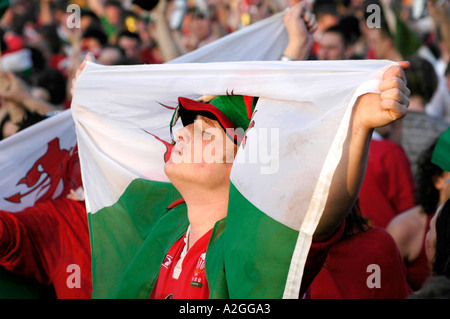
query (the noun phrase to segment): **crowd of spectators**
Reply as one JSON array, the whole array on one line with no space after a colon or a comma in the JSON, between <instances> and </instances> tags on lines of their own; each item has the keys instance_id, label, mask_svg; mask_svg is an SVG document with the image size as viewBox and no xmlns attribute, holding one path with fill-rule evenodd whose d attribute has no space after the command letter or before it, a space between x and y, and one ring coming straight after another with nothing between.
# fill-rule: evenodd
<instances>
[{"instance_id":1,"label":"crowd of spectators","mask_svg":"<svg viewBox=\"0 0 450 319\"><path fill-rule=\"evenodd\" d=\"M374 132L366 176L359 200L360 212L350 214L348 224L357 223L363 232L372 226L381 229L383 241L395 243L400 257L406 268L406 277L410 291L402 286L403 298L413 291L419 291L433 272L425 251L425 238L430 229L430 223L438 208L450 198L449 173L431 162L431 156L439 136L449 128L450 118L450 0L412 1L313 0L307 2L317 21L313 45L307 60L386 59L396 61L409 60L412 67L405 73L411 93L409 110L405 118ZM154 64L167 62L294 5L297 0L122 0L12 0L0 22L1 57L0 90L0 140L5 138L59 111L70 108L72 79L87 53L91 53L99 63L107 65ZM330 273L319 275L317 282L327 280L324 276L334 276ZM337 260L328 260L328 265L339 266ZM320 286L312 294L321 297ZM339 248L329 254L336 257ZM350 229L348 237L352 237L354 229Z\"/></svg>"}]
</instances>

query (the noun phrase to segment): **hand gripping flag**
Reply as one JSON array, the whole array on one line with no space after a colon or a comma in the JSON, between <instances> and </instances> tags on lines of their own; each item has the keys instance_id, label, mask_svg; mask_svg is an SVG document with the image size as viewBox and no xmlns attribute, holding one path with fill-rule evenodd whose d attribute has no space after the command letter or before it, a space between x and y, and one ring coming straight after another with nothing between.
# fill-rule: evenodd
<instances>
[{"instance_id":1,"label":"hand gripping flag","mask_svg":"<svg viewBox=\"0 0 450 319\"><path fill-rule=\"evenodd\" d=\"M259 100L251 117L250 127L233 163L227 219L217 222L206 255L205 269L212 298L298 298L306 258L314 231L322 214L333 174L341 157L343 143L346 137L352 108L358 96L368 92L378 92L378 85L384 71L395 63L388 61L361 61L253 62L205 63L126 66L102 66L89 62L76 82L72 108L76 129L91 234L94 298L148 298L156 281L160 267L169 248L188 228L185 203L168 210L169 205L181 197L164 173L164 164L171 149L169 125L179 97L197 98L203 95L224 95L231 92L236 95L257 96Z\"/></svg>"}]
</instances>

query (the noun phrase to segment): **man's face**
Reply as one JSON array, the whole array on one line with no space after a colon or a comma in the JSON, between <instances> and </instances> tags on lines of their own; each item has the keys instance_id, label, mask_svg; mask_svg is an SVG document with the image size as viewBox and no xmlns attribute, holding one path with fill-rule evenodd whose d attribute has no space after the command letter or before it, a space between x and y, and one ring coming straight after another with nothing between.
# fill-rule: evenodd
<instances>
[{"instance_id":1,"label":"man's face","mask_svg":"<svg viewBox=\"0 0 450 319\"><path fill-rule=\"evenodd\" d=\"M105 15L107 19L111 24L116 25L120 24L121 11L120 8L114 5L107 5L105 8Z\"/></svg>"},{"instance_id":2,"label":"man's face","mask_svg":"<svg viewBox=\"0 0 450 319\"><path fill-rule=\"evenodd\" d=\"M140 46L138 40L130 37L124 36L123 36L119 38L118 46L124 50L127 57L130 58L139 59L140 57Z\"/></svg>"},{"instance_id":3,"label":"man's face","mask_svg":"<svg viewBox=\"0 0 450 319\"><path fill-rule=\"evenodd\" d=\"M165 172L175 186L180 183L187 183L194 184L211 189L224 186L228 187L232 164L234 159L235 151L235 144L228 138L218 122L203 116L197 116L195 121L176 132L177 144L173 147L169 161L165 164Z\"/></svg>"},{"instance_id":4,"label":"man's face","mask_svg":"<svg viewBox=\"0 0 450 319\"><path fill-rule=\"evenodd\" d=\"M333 32L325 32L322 37L320 43L320 47L318 51L318 60L342 60L346 59L345 47L340 34Z\"/></svg>"},{"instance_id":5,"label":"man's face","mask_svg":"<svg viewBox=\"0 0 450 319\"><path fill-rule=\"evenodd\" d=\"M94 38L84 38L82 41L82 47L84 51L88 51L98 53L96 52L100 52L103 46L102 45L98 39Z\"/></svg>"},{"instance_id":6,"label":"man's face","mask_svg":"<svg viewBox=\"0 0 450 319\"><path fill-rule=\"evenodd\" d=\"M206 39L211 33L211 23L209 19L204 18L194 17L191 22L191 31L197 36L199 41L202 41Z\"/></svg>"},{"instance_id":7,"label":"man's face","mask_svg":"<svg viewBox=\"0 0 450 319\"><path fill-rule=\"evenodd\" d=\"M392 41L388 36L384 35L380 29L374 28L375 29L371 29L366 33L368 46L374 51L375 57L375 58L380 59L385 59L389 50L392 46Z\"/></svg>"}]
</instances>

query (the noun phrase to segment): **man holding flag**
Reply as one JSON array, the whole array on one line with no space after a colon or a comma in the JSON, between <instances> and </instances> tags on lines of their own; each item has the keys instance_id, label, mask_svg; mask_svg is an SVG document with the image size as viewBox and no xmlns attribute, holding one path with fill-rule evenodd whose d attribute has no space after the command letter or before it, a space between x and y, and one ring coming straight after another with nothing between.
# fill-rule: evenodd
<instances>
[{"instance_id":1,"label":"man holding flag","mask_svg":"<svg viewBox=\"0 0 450 319\"><path fill-rule=\"evenodd\" d=\"M90 260L88 240L88 228L84 217L85 211L82 202L65 198L53 198L14 214L5 210L0 211L0 264L7 269L25 276L34 278L45 285L54 284L57 298L89 298L91 293L90 269L89 264ZM71 277L66 268L72 264L80 267L81 273L80 286L68 284ZM296 48L290 45L285 52L299 59ZM315 25L310 13L304 19L308 26ZM52 157L55 161L52 165L58 167L57 156L49 151L49 155L44 158ZM40 175L51 174L47 171L42 171ZM294 13L300 15L299 6ZM298 26L294 25L290 29L295 31ZM36 223L35 219L39 219L41 223ZM67 121L69 125L69 132L71 121ZM35 249L36 253L30 254ZM34 166L39 167L38 162ZM10 243L21 243L16 245ZM49 233L48 229L53 229ZM32 232L32 236L27 235ZM55 183L59 181L55 179Z\"/></svg>"},{"instance_id":2,"label":"man holding flag","mask_svg":"<svg viewBox=\"0 0 450 319\"><path fill-rule=\"evenodd\" d=\"M254 215L253 208L237 192L237 182L230 183L236 151L245 141L257 120L256 98L238 95L221 95L196 100L180 97L171 123L172 127L180 117L185 127L176 131L177 143L173 148L166 145L169 157L163 169L175 188L168 192L164 190L162 184L139 179L133 181L115 204L89 216L91 225L91 237L93 253L94 297L149 298L277 298L283 297L283 285L287 274L279 270L296 258L287 252L296 241L298 234L281 225L275 226L267 218ZM358 97L352 110L348 130L342 148L342 156L333 174L325 207L313 235L313 242L307 256L300 290L288 296L303 297L314 277L320 269L331 246L338 241L343 228L342 222L354 204L363 178L372 131L404 116L409 102L403 69L409 68L409 63L402 62L385 70L379 88L380 93L367 93ZM77 126L82 167L86 146L82 141L86 135L83 124ZM132 233L127 228L130 218L141 239L134 245L128 237ZM76 124L85 113L77 105L74 110ZM164 211L164 200L178 200ZM89 162L87 168L85 182L92 173ZM114 282L105 278L115 271ZM125 211L130 211L130 216L119 220ZM86 184L87 196L91 194L91 186ZM109 251L108 241L118 251ZM294 193L298 186L289 184ZM74 103L84 103L81 98ZM119 265L116 258L122 258ZM109 134L103 129L101 134ZM120 268L124 270L120 278ZM98 83L91 80L86 83ZM262 253L262 258L255 257Z\"/></svg>"},{"instance_id":3,"label":"man holding flag","mask_svg":"<svg viewBox=\"0 0 450 319\"><path fill-rule=\"evenodd\" d=\"M312 62L191 63L133 67L103 67L89 62L74 86L72 109L76 127L88 215L92 254L93 298L301 298L321 266L331 245L339 239L343 220L355 202L363 177L372 130L404 116L409 102L403 71L410 64L379 61ZM176 62L204 62L220 61L221 54L231 54L234 61L258 60L257 53L273 48L268 36L280 47L279 32L284 30L278 16L265 25L254 25L247 35L239 39L242 50L227 52L212 45L193 55L183 57ZM272 171L259 171L261 167L240 161L260 141L253 135L265 128L281 129L282 138L269 140L271 150L281 152L270 158ZM167 123L175 124L179 117L185 126L176 132L177 146L167 142ZM237 40L229 36L222 44ZM170 105L179 96L176 109ZM248 52L247 45L256 49Z\"/></svg>"},{"instance_id":4,"label":"man holding flag","mask_svg":"<svg viewBox=\"0 0 450 319\"><path fill-rule=\"evenodd\" d=\"M159 298L207 298L210 294L203 269L209 241L215 224L227 215L232 162L227 162L225 158L234 158L237 148L233 143L222 143L230 137L226 132L232 129L241 128L246 131L250 123L248 115L253 113L255 98L236 96L217 96L208 103L181 98L175 116L180 116L185 127L176 132L177 142L165 167L165 172L184 199L190 226L187 233L174 244L165 257L152 297ZM381 85L381 99L376 95L363 95L358 101L352 118L350 136L345 147L344 158L340 164L330 190L330 197L314 235L308 261L310 265L305 270L301 293L302 296L322 265L328 249L338 240L341 234L343 220L355 201L362 179L372 130L404 116L408 105L408 91L406 87L402 68L398 66L387 70ZM195 146L198 142L202 147L202 151L212 143L219 143L212 148L220 153L212 162L203 157L200 163L195 163ZM234 143L238 143L238 136L234 136ZM407 62L401 66L407 68Z\"/></svg>"}]
</instances>

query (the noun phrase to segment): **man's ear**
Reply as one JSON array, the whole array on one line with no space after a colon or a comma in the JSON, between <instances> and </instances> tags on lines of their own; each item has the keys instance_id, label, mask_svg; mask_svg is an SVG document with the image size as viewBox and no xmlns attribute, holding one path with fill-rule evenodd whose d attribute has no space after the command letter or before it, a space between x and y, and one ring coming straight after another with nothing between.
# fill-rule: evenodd
<instances>
[{"instance_id":1,"label":"man's ear","mask_svg":"<svg viewBox=\"0 0 450 319\"><path fill-rule=\"evenodd\" d=\"M433 182L436 189L440 191L441 190L443 189L445 183L448 179L448 175L444 174L444 171L440 176L436 176L433 178Z\"/></svg>"}]
</instances>

